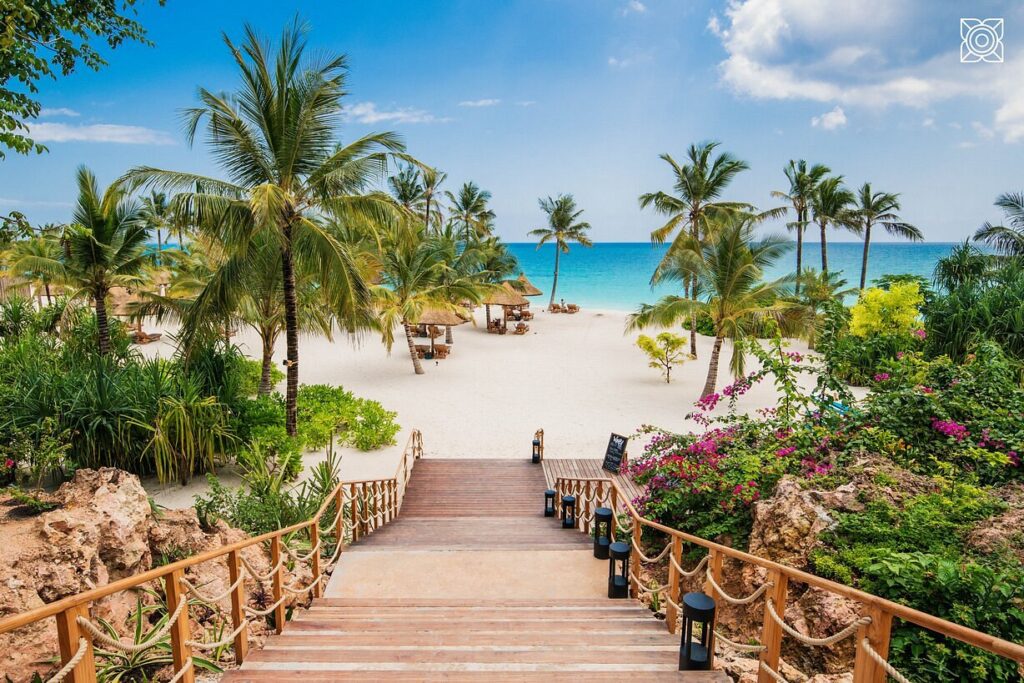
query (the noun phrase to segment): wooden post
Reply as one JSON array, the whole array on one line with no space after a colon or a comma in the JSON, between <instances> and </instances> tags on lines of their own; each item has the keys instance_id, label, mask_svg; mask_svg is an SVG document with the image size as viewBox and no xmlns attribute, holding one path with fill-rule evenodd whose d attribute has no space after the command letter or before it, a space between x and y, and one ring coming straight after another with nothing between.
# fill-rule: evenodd
<instances>
[{"instance_id":1,"label":"wooden post","mask_svg":"<svg viewBox=\"0 0 1024 683\"><path fill-rule=\"evenodd\" d=\"M340 546L344 544L344 487L339 487L335 497L336 514L335 531L337 545Z\"/></svg>"},{"instance_id":2,"label":"wooden post","mask_svg":"<svg viewBox=\"0 0 1024 683\"><path fill-rule=\"evenodd\" d=\"M275 604L283 598L284 569L283 564L279 566L282 556L282 543L280 535L276 535L271 540L271 567L278 567L274 572L272 579L272 599ZM276 634L282 633L285 621L285 610L283 602L273 610L275 625Z\"/></svg>"},{"instance_id":3,"label":"wooden post","mask_svg":"<svg viewBox=\"0 0 1024 683\"><path fill-rule=\"evenodd\" d=\"M315 581L321 576L321 552L318 546L320 542L320 534L317 521L315 518L310 527L310 540L312 556L311 563L312 580ZM311 593L313 598L317 598L321 596L322 582L313 587Z\"/></svg>"},{"instance_id":4,"label":"wooden post","mask_svg":"<svg viewBox=\"0 0 1024 683\"><path fill-rule=\"evenodd\" d=\"M640 558L638 550L641 546L642 534L642 527L637 518L632 519L633 527L632 538L634 547L631 548L630 558L630 573L636 577L636 582L629 581L631 591L630 594L633 598L639 598L640 593L638 584L640 577Z\"/></svg>"},{"instance_id":5,"label":"wooden post","mask_svg":"<svg viewBox=\"0 0 1024 683\"><path fill-rule=\"evenodd\" d=\"M191 660L191 648L186 644L190 637L190 621L189 610L187 605L172 626L170 631L173 666L175 673L180 672ZM184 576L184 570L179 569L170 573L165 579L165 592L168 614L173 613L182 600L187 601L188 597L182 589L182 580ZM191 668L183 674L179 681L183 683L194 683L195 678L194 672Z\"/></svg>"},{"instance_id":6,"label":"wooden post","mask_svg":"<svg viewBox=\"0 0 1024 683\"><path fill-rule=\"evenodd\" d=\"M670 551L668 590L668 597L677 604L681 601L680 582L680 575L676 567L676 563L681 564L682 542L680 538L673 535L671 540L672 548ZM670 602L666 607L666 622L669 632L674 634L679 616L677 609Z\"/></svg>"},{"instance_id":7,"label":"wooden post","mask_svg":"<svg viewBox=\"0 0 1024 683\"><path fill-rule=\"evenodd\" d=\"M618 510L618 499L617 495L618 491L616 487L612 485L611 490L610 505L612 512L612 521L610 527L610 542L617 542L616 533L618 524L617 520Z\"/></svg>"},{"instance_id":8,"label":"wooden post","mask_svg":"<svg viewBox=\"0 0 1024 683\"><path fill-rule=\"evenodd\" d=\"M237 629L245 618L244 610L245 600L245 592L244 581L238 581L243 571L241 563L241 550L234 550L229 553L227 560L229 572L229 580L232 585L238 582L238 585L231 593L231 607L232 629ZM234 638L234 651L236 664L242 664L248 652L248 627L244 627Z\"/></svg>"},{"instance_id":9,"label":"wooden post","mask_svg":"<svg viewBox=\"0 0 1024 683\"><path fill-rule=\"evenodd\" d=\"M871 623L860 627L856 635L856 652L853 676L854 683L886 683L887 674L883 667L874 661L862 646L862 641L866 638L874 650L884 659L888 659L891 630L893 615L874 607L868 607L867 614L871 619Z\"/></svg>"},{"instance_id":10,"label":"wooden post","mask_svg":"<svg viewBox=\"0 0 1024 683\"><path fill-rule=\"evenodd\" d=\"M783 631L772 618L765 607L765 611L761 639L761 643L765 648L761 653L760 660L774 670L778 671ZM772 583L772 587L767 590L764 598L766 606L768 599L772 601L775 610L782 618L784 615L788 589L788 578L778 570L773 570L768 575L768 580ZM757 683L775 683L773 679L768 672L759 669Z\"/></svg>"},{"instance_id":11,"label":"wooden post","mask_svg":"<svg viewBox=\"0 0 1024 683\"><path fill-rule=\"evenodd\" d=\"M78 664L64 680L69 683L96 683L96 673L92 642L87 632L80 628L77 622L79 616L89 619L89 604L83 604L58 613L56 617L61 666L65 664L77 654L80 639L85 638L87 645L86 654Z\"/></svg>"},{"instance_id":12,"label":"wooden post","mask_svg":"<svg viewBox=\"0 0 1024 683\"><path fill-rule=\"evenodd\" d=\"M356 489L354 484L349 484L350 515L351 519L351 528L352 542L355 543L359 537L359 531L358 502L355 493Z\"/></svg>"},{"instance_id":13,"label":"wooden post","mask_svg":"<svg viewBox=\"0 0 1024 683\"><path fill-rule=\"evenodd\" d=\"M592 482L588 481L584 485L583 502L583 511L582 518L580 522L580 526L585 533L590 533L591 525L588 519L590 514L591 508Z\"/></svg>"},{"instance_id":14,"label":"wooden post","mask_svg":"<svg viewBox=\"0 0 1024 683\"><path fill-rule=\"evenodd\" d=\"M715 619L710 627L712 631L709 638L709 656L711 659L711 667L714 668L714 629L717 623L721 610L726 603L713 588L710 581L705 581L705 593L713 598L716 602L717 607ZM708 569L715 582L720 586L722 582L722 565L724 557L723 554L711 548L709 552Z\"/></svg>"}]
</instances>

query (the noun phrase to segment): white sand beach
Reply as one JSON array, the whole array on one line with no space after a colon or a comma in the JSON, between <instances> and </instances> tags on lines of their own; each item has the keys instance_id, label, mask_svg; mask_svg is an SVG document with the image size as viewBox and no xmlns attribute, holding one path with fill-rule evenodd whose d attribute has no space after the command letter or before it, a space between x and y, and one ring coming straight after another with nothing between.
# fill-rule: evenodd
<instances>
[{"instance_id":1,"label":"white sand beach","mask_svg":"<svg viewBox=\"0 0 1024 683\"><path fill-rule=\"evenodd\" d=\"M684 418L693 408L705 381L712 339L699 337L699 359L676 367L669 385L635 345L636 333L624 334L626 312L585 309L574 315L546 313L536 306L536 317L527 336L487 334L483 321L483 308L476 311L477 324L455 327L453 351L446 360L424 361L425 375L416 375L402 338L389 356L378 337L368 335L356 341L307 336L300 341L300 382L341 385L358 395L380 401L386 407L397 412L402 429L395 447L366 454L343 448L343 474L347 478L391 477L410 429L419 428L424 433L425 457L464 458L528 458L534 430L545 429L546 458L600 458L612 432L630 436L644 423L679 431L698 427ZM194 492L205 484L199 479L191 485L150 486L158 503L171 507L190 506ZM739 399L739 409L746 412L775 405L776 391L765 381ZM233 339L247 354L258 355L257 338L245 329ZM145 355L173 354L173 343L166 334L159 343L141 347ZM719 387L731 382L727 361L732 348L726 341L720 368ZM642 446L638 439L630 443L629 452L639 454ZM279 342L275 362L284 357L284 339ZM792 350L807 351L804 342L793 341ZM228 484L236 482L229 471L223 478ZM323 456L308 454L308 464Z\"/></svg>"}]
</instances>

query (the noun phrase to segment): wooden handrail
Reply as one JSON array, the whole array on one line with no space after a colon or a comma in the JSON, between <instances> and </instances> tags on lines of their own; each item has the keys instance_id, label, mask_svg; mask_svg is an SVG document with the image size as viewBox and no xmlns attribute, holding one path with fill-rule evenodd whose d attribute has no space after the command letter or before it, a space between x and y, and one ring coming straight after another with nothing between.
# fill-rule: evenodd
<instances>
[{"instance_id":1,"label":"wooden handrail","mask_svg":"<svg viewBox=\"0 0 1024 683\"><path fill-rule=\"evenodd\" d=\"M285 539L309 528L311 544L318 556L312 559L315 567L320 566L317 544L320 537L319 524L326 511L334 504L340 518L334 531L337 544L343 544L345 521L342 513L346 491L353 514L352 537L359 538L356 489L366 502L368 488L373 491L374 502L382 495L388 504L362 513L371 515L373 526L362 525L363 535L394 518L400 508L410 471L423 452L422 433L415 428L411 433L398 464L395 477L384 479L339 481L310 519L273 531L232 543L86 591L56 601L0 620L0 635L44 619L56 616L61 647L61 664L67 663L75 654L73 646L65 647L65 640L78 643L76 619L81 616L88 618L88 606L115 593L132 589L152 581L164 579L168 594L179 595L178 581L188 568L226 556L232 582L237 581L242 549L270 542L274 551L272 566L277 564ZM66 680L76 683L96 680L90 645L87 667L79 663ZM175 625L177 637L172 638L172 651L178 670L186 649L187 629L182 625ZM240 584L232 593L232 619L236 629L242 621L243 588ZM281 567L274 572L274 601L281 599ZM245 655L245 646L238 648L239 642L244 642L244 632L236 640L236 659L240 664ZM278 629L283 628L283 604L276 612ZM181 681L193 681L194 677L189 670ZM188 615L186 610L179 619L187 623ZM314 595L320 592L322 585L313 589Z\"/></svg>"},{"instance_id":2,"label":"wooden handrail","mask_svg":"<svg viewBox=\"0 0 1024 683\"><path fill-rule=\"evenodd\" d=\"M585 488L587 483L602 482L609 487L612 510L622 507L633 521L635 528L646 527L668 535L671 543L675 539L705 548L712 553L764 568L772 575L780 577L779 583L797 581L856 601L864 605L864 613L878 622L877 628L862 629L867 636L884 634L885 642L871 643L875 650L883 655L888 652L888 623L894 617L1003 657L1024 663L1024 646L970 628L831 580L687 533L664 525L641 516L614 479L559 477L556 481L556 489L562 491L568 487ZM777 664L778 642L763 642L768 658L774 654ZM870 658L858 656L857 663L864 661L864 666L870 666ZM855 671L855 680L874 680L857 676L859 672ZM861 651L861 640L858 636L857 650ZM778 608L780 615L784 610L784 604Z\"/></svg>"}]
</instances>

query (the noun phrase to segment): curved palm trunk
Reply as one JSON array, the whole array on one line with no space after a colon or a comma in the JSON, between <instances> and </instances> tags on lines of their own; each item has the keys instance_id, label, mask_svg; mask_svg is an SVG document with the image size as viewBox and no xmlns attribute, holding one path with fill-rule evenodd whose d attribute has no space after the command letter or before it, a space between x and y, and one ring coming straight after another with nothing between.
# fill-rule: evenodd
<instances>
[{"instance_id":1,"label":"curved palm trunk","mask_svg":"<svg viewBox=\"0 0 1024 683\"><path fill-rule=\"evenodd\" d=\"M822 271L823 274L828 272L828 262L827 243L826 230L827 222L823 221L820 225L821 251Z\"/></svg>"},{"instance_id":2,"label":"curved palm trunk","mask_svg":"<svg viewBox=\"0 0 1024 683\"><path fill-rule=\"evenodd\" d=\"M549 310L554 304L556 295L556 291L558 282L559 268L560 250L557 242L555 246L556 252L554 270L554 276L549 306Z\"/></svg>"},{"instance_id":3,"label":"curved palm trunk","mask_svg":"<svg viewBox=\"0 0 1024 683\"><path fill-rule=\"evenodd\" d=\"M717 378L720 354L723 342L723 337L719 332L716 336L710 360L708 373L704 387L702 391L701 398L709 395L715 392L717 382Z\"/></svg>"},{"instance_id":4,"label":"curved palm trunk","mask_svg":"<svg viewBox=\"0 0 1024 683\"><path fill-rule=\"evenodd\" d=\"M156 262L158 266L161 265L162 241L161 231L158 227L156 231L157 241L157 253Z\"/></svg>"},{"instance_id":5,"label":"curved palm trunk","mask_svg":"<svg viewBox=\"0 0 1024 683\"><path fill-rule=\"evenodd\" d=\"M430 220L430 213L431 195L427 193L426 199L425 222L425 231L429 232L430 226L429 224Z\"/></svg>"},{"instance_id":6,"label":"curved palm trunk","mask_svg":"<svg viewBox=\"0 0 1024 683\"><path fill-rule=\"evenodd\" d=\"M262 354L261 377L260 383L258 389L258 396L266 396L270 394L272 388L271 383L271 374L273 359L274 344L276 340L276 336L271 330L261 330L260 334L262 342Z\"/></svg>"},{"instance_id":7,"label":"curved palm trunk","mask_svg":"<svg viewBox=\"0 0 1024 683\"><path fill-rule=\"evenodd\" d=\"M286 430L289 436L295 436L297 432L297 402L298 376L298 332L296 286L292 251L291 247L292 231L290 224L284 227L284 245L282 249L283 292L284 296L287 356L286 371Z\"/></svg>"},{"instance_id":8,"label":"curved palm trunk","mask_svg":"<svg viewBox=\"0 0 1024 683\"><path fill-rule=\"evenodd\" d=\"M403 321L403 326L410 354L414 367L415 374L420 375L424 374L424 370L417 354L414 343L410 324Z\"/></svg>"},{"instance_id":9,"label":"curved palm trunk","mask_svg":"<svg viewBox=\"0 0 1024 683\"><path fill-rule=\"evenodd\" d=\"M692 307L690 317L690 354L695 360L697 357L697 333L696 329L697 325L697 317L695 308ZM691 300L696 302L696 278L692 278L690 290L692 295Z\"/></svg>"},{"instance_id":10,"label":"curved palm trunk","mask_svg":"<svg viewBox=\"0 0 1024 683\"><path fill-rule=\"evenodd\" d=\"M797 215L796 244L796 279L794 287L794 291L795 295L799 295L801 282L802 268L802 251L803 247L804 217L802 212Z\"/></svg>"},{"instance_id":11,"label":"curved palm trunk","mask_svg":"<svg viewBox=\"0 0 1024 683\"><path fill-rule=\"evenodd\" d=\"M860 289L864 291L866 284L866 276L869 258L869 252L871 233L871 226L869 222L865 227L864 243L862 259L862 268L860 282Z\"/></svg>"},{"instance_id":12,"label":"curved palm trunk","mask_svg":"<svg viewBox=\"0 0 1024 683\"><path fill-rule=\"evenodd\" d=\"M105 301L105 290L101 287L97 287L94 291L94 298L97 323L99 355L104 356L108 355L111 349L109 323Z\"/></svg>"},{"instance_id":13,"label":"curved palm trunk","mask_svg":"<svg viewBox=\"0 0 1024 683\"><path fill-rule=\"evenodd\" d=\"M47 305L52 304L52 299L50 285L48 280L44 280L44 285L45 293L47 301Z\"/></svg>"}]
</instances>

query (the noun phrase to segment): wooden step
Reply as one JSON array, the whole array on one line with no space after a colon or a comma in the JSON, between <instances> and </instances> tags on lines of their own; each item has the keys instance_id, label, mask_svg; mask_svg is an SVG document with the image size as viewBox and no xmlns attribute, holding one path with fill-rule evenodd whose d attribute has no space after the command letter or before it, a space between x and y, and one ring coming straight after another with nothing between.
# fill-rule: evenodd
<instances>
[{"instance_id":1,"label":"wooden step","mask_svg":"<svg viewBox=\"0 0 1024 683\"><path fill-rule=\"evenodd\" d=\"M588 536L576 530L562 530L558 520L544 517L538 508L531 517L504 517L408 518L404 515L354 544L350 550L359 551L382 549L393 550L397 547L413 549L534 551L539 550L577 550L589 548L593 543Z\"/></svg>"}]
</instances>

